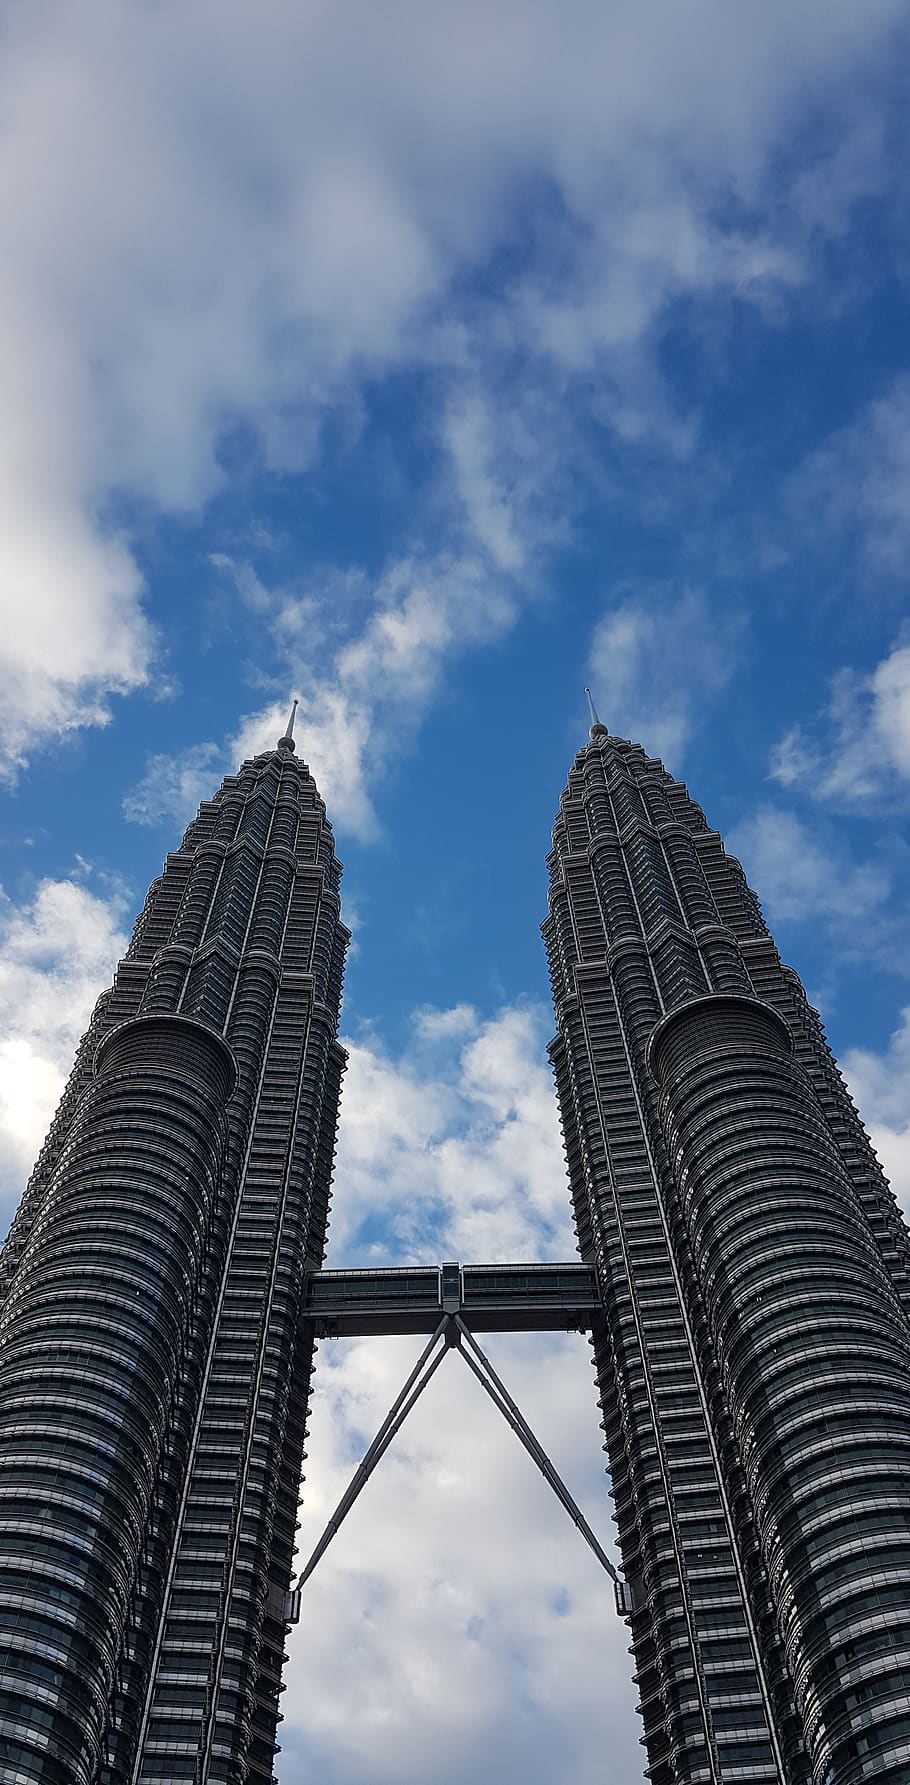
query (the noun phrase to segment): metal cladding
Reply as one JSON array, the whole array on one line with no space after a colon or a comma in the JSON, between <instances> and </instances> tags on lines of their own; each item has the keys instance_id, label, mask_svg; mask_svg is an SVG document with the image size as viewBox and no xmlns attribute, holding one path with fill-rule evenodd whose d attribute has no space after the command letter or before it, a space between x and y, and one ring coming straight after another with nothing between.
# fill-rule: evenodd
<instances>
[{"instance_id":1,"label":"metal cladding","mask_svg":"<svg viewBox=\"0 0 910 1785\"><path fill-rule=\"evenodd\" d=\"M312 1350L311 1326L298 1318L305 1273L323 1259L343 1054L336 1040L347 932L339 921L339 869L323 804L288 735L275 750L247 762L202 809L151 891L113 986L101 999L0 1261L0 1772L24 1785L169 1785L178 1780L270 1785Z\"/></svg>"},{"instance_id":2,"label":"metal cladding","mask_svg":"<svg viewBox=\"0 0 910 1785\"><path fill-rule=\"evenodd\" d=\"M681 785L639 747L611 737L598 721L572 768L554 831L548 918L544 926L559 1031L552 1047L581 1255L595 1267L608 1318L594 1346L652 1785L736 1781L767 1785L853 1785L910 1779L910 1245L892 1196L796 974L782 965L742 871Z\"/></svg>"}]
</instances>

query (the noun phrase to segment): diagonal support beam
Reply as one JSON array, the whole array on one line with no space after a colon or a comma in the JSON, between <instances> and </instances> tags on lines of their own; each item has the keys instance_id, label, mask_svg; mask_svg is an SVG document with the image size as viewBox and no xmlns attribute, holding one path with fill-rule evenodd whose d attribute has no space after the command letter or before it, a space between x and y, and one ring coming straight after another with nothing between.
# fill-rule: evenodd
<instances>
[{"instance_id":1,"label":"diagonal support beam","mask_svg":"<svg viewBox=\"0 0 910 1785\"><path fill-rule=\"evenodd\" d=\"M618 1605L625 1585L559 1474L550 1461L525 1418L459 1313L445 1312L397 1398L375 1436L291 1591L286 1595L284 1610L287 1623L299 1622L302 1589L414 1405L449 1350L457 1350L495 1406L517 1436L616 1587Z\"/></svg>"},{"instance_id":2,"label":"diagonal support beam","mask_svg":"<svg viewBox=\"0 0 910 1785\"><path fill-rule=\"evenodd\" d=\"M310 1557L285 1600L285 1619L294 1624L299 1620L302 1589L365 1486L369 1478L445 1355L446 1347L440 1343L451 1323L451 1316L445 1313L356 1470L350 1483L329 1520Z\"/></svg>"},{"instance_id":3,"label":"diagonal support beam","mask_svg":"<svg viewBox=\"0 0 910 1785\"><path fill-rule=\"evenodd\" d=\"M466 1342L457 1346L463 1359L520 1440L576 1526L615 1585L620 1585L620 1578L573 1497L546 1454L520 1410L496 1372L492 1364L459 1316L454 1317L460 1340Z\"/></svg>"}]
</instances>

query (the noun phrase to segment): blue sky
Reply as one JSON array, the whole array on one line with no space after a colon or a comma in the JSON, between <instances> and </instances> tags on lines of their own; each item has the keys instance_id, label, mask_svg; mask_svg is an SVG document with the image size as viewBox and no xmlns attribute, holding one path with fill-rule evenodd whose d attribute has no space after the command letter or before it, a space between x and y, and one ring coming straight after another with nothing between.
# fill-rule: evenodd
<instances>
[{"instance_id":1,"label":"blue sky","mask_svg":"<svg viewBox=\"0 0 910 1785\"><path fill-rule=\"evenodd\" d=\"M0 983L0 1185L12 1211L80 1032L161 858L220 775L281 731L292 692L302 699L298 739L327 800L345 865L345 912L355 931L343 1022L351 1050L337 1174L333 1260L560 1256L571 1244L545 1049L550 1023L541 941L549 829L572 754L585 736L584 683L613 729L664 755L744 861L783 951L808 984L900 1195L910 1197L907 807L910 799L910 361L907 350L907 23L898 0L768 0L760 9L705 0L561 0L306 4L49 2L4 13L0 469ZM624 1784L641 1766L623 1636L587 1554L465 1379L447 1365L315 1580L289 1670L281 1785L515 1776ZM405 1371L406 1347L324 1349L300 1541L316 1529ZM599 1530L610 1528L583 1344L506 1346L513 1381Z\"/></svg>"}]
</instances>

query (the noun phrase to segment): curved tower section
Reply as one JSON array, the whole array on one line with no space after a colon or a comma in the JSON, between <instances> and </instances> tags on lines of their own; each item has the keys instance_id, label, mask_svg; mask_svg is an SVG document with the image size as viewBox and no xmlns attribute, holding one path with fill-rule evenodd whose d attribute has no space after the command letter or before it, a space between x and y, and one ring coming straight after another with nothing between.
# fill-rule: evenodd
<instances>
[{"instance_id":1,"label":"curved tower section","mask_svg":"<svg viewBox=\"0 0 910 1785\"><path fill-rule=\"evenodd\" d=\"M575 759L554 830L546 940L559 1032L551 1045L581 1253L595 1264L606 1310L596 1358L651 1781L750 1781L762 1785L853 1785L910 1778L910 1245L892 1196L797 976L781 962L744 875L681 784L637 745L612 737L594 715L589 744Z\"/></svg>"},{"instance_id":2,"label":"curved tower section","mask_svg":"<svg viewBox=\"0 0 910 1785\"><path fill-rule=\"evenodd\" d=\"M186 1780L270 1785L311 1362L308 1329L297 1320L304 1271L323 1262L343 1057L336 1038L348 933L340 921L338 864L324 806L288 730L276 748L246 762L202 808L151 890L111 989L101 997L0 1260L0 1753L4 1775L45 1785L141 1785Z\"/></svg>"}]
</instances>

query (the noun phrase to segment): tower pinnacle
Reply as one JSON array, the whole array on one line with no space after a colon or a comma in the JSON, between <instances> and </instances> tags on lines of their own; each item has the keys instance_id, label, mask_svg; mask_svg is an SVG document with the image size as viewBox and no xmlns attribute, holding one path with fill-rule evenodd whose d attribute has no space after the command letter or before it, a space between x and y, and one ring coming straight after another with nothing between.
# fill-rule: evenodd
<instances>
[{"instance_id":1,"label":"tower pinnacle","mask_svg":"<svg viewBox=\"0 0 910 1785\"><path fill-rule=\"evenodd\" d=\"M590 732L591 738L609 735L608 728L600 722L590 688L586 686L585 690L591 723Z\"/></svg>"},{"instance_id":2,"label":"tower pinnacle","mask_svg":"<svg viewBox=\"0 0 910 1785\"><path fill-rule=\"evenodd\" d=\"M295 747L293 734L295 717L299 702L296 696L293 701L285 732L278 742L278 748L294 753Z\"/></svg>"}]
</instances>

